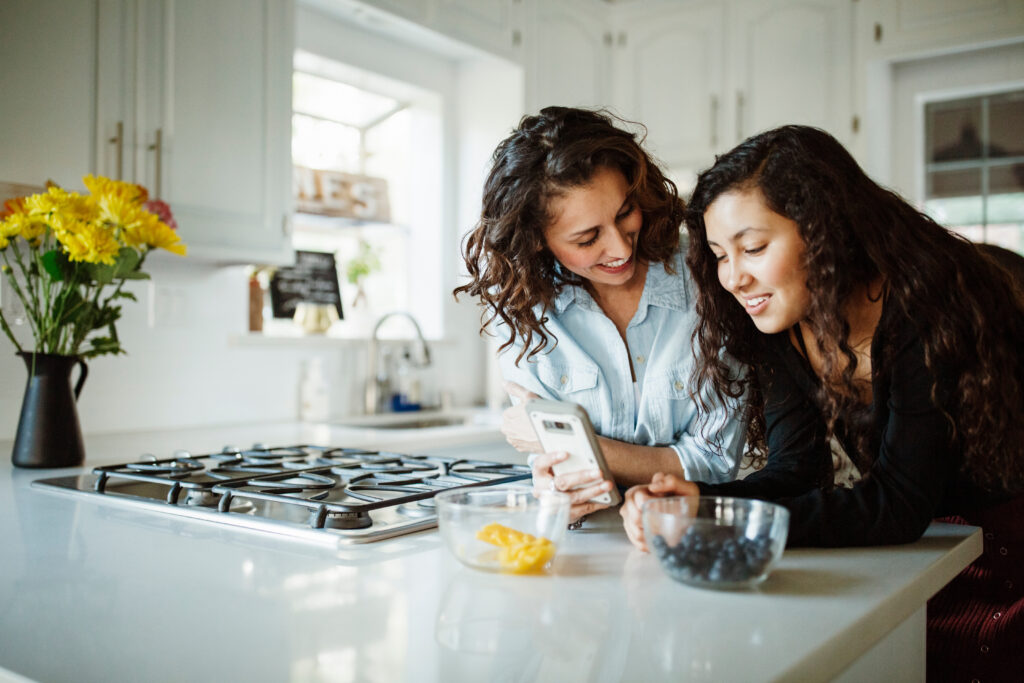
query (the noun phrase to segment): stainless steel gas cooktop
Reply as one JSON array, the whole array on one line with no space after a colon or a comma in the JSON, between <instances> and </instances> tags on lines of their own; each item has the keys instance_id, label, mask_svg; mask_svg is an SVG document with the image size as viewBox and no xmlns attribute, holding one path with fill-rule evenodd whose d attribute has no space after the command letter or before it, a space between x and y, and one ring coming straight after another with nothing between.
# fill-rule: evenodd
<instances>
[{"instance_id":1,"label":"stainless steel gas cooktop","mask_svg":"<svg viewBox=\"0 0 1024 683\"><path fill-rule=\"evenodd\" d=\"M374 541L437 526L433 495L448 488L491 485L529 479L531 469L521 465L370 450L303 445L283 447L268 447L258 444L249 449L226 447L219 453L196 455L180 450L167 460L149 456L138 462L94 468L90 474L35 480L31 486L71 495L88 497L100 503L125 506L329 543L360 543Z\"/></svg>"}]
</instances>

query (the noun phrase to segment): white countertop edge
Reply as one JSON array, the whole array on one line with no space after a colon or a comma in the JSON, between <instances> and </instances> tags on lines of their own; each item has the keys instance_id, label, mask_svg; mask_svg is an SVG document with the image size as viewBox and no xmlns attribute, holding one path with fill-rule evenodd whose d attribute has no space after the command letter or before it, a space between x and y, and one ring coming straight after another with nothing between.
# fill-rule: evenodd
<instances>
[{"instance_id":1,"label":"white countertop edge","mask_svg":"<svg viewBox=\"0 0 1024 683\"><path fill-rule=\"evenodd\" d=\"M975 529L949 553L942 556L923 573L909 578L902 588L835 637L821 643L818 648L779 676L776 680L832 680L853 664L889 633L895 625L901 624L960 573L963 569L983 553L982 530L977 527L967 527ZM938 525L933 523L918 543L942 531L943 527L956 527L956 525Z\"/></svg>"}]
</instances>

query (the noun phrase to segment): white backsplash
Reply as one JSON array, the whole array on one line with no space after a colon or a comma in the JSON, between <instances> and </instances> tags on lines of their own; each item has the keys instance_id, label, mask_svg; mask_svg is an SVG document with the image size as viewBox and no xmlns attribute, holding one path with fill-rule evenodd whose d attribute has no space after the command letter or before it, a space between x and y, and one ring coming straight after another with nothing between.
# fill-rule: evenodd
<instances>
[{"instance_id":1,"label":"white backsplash","mask_svg":"<svg viewBox=\"0 0 1024 683\"><path fill-rule=\"evenodd\" d=\"M286 421L298 418L300 382L305 361L320 356L330 391L330 416L339 417L361 413L365 348L362 343L301 340L266 344L243 341L247 328L248 278L243 268L175 262L168 256L145 264L153 280L132 284L138 302L126 301L117 330L128 355L99 357L89 362L89 374L77 406L84 434L266 421ZM483 403L485 390L485 343L476 336L476 307L469 303L451 304L446 301L448 329L445 340L430 344L434 365L424 373L423 387L436 396L449 391L456 406ZM27 372L8 340L0 340L0 438L15 437Z\"/></svg>"}]
</instances>

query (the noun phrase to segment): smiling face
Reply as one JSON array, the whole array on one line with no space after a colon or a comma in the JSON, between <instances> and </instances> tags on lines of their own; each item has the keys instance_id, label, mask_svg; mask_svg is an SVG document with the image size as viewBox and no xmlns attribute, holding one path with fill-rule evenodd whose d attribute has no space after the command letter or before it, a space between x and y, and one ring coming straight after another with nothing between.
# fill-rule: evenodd
<instances>
[{"instance_id":1,"label":"smiling face","mask_svg":"<svg viewBox=\"0 0 1024 683\"><path fill-rule=\"evenodd\" d=\"M771 210L759 188L726 192L714 200L703 215L709 244L718 262L718 277L723 287L735 296L761 332L771 334L787 330L806 317L810 301L810 293L806 285L806 273L802 264L805 247L795 222Z\"/></svg>"},{"instance_id":2,"label":"smiling face","mask_svg":"<svg viewBox=\"0 0 1024 683\"><path fill-rule=\"evenodd\" d=\"M546 244L555 257L565 268L590 282L596 290L630 284L645 274L637 265L635 255L637 238L643 225L643 217L635 201L628 196L628 184L623 174L616 169L604 167L597 170L588 184L572 188L551 200L549 210L554 219L544 232Z\"/></svg>"}]
</instances>

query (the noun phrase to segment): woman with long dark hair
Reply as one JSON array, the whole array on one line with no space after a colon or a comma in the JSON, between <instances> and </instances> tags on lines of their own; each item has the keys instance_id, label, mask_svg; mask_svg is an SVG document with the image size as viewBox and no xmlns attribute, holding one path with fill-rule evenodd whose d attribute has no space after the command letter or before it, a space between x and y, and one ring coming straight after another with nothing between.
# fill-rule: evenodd
<instances>
[{"instance_id":1,"label":"woman with long dark hair","mask_svg":"<svg viewBox=\"0 0 1024 683\"><path fill-rule=\"evenodd\" d=\"M631 540L645 547L638 511L649 496L709 494L762 498L779 502L791 510L790 546L849 546L914 542L937 516L985 528L985 554L929 603L928 678L1006 680L1024 671L1024 421L1024 303L1022 258L1001 248L970 244L869 179L843 147L823 130L800 126L787 126L749 138L700 175L686 217L690 238L687 260L698 286L697 378L728 398L748 391L753 403L747 438L767 456L763 468L741 481L716 485L697 484L666 474L630 491L622 511ZM832 487L829 438L836 437L865 475L853 488ZM722 347L753 372L741 377L719 359Z\"/></svg>"},{"instance_id":2,"label":"woman with long dark hair","mask_svg":"<svg viewBox=\"0 0 1024 683\"><path fill-rule=\"evenodd\" d=\"M503 430L510 443L523 452L540 453L540 446L525 416L522 400L535 396L582 404L601 437L602 450L617 484L629 485L650 479L655 471L670 471L707 482L734 479L742 449L744 427L738 411L714 405L700 425L688 385L693 356L689 341L695 319L693 289L679 247L684 205L675 188L630 131L618 126L606 112L551 106L529 116L497 147L484 189L481 219L464 243L464 259L471 280L454 291L477 296L484 307L482 330L490 325L502 341L498 356L508 391L519 403L505 412ZM601 506L586 501L612 485L591 473L554 477L550 467L566 454L543 454L532 461L535 488L555 487L573 493L573 520Z\"/></svg>"}]
</instances>

